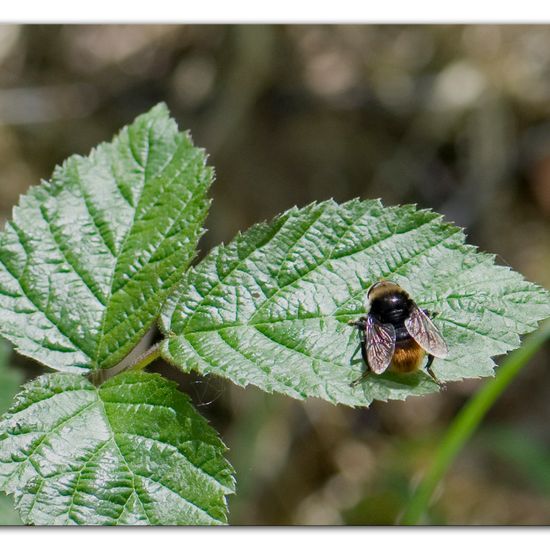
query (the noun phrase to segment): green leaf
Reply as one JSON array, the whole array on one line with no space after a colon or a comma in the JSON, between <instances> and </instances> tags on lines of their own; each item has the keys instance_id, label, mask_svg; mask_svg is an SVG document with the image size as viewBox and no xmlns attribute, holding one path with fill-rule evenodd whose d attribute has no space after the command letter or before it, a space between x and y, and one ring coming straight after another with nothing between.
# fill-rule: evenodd
<instances>
[{"instance_id":1,"label":"green leaf","mask_svg":"<svg viewBox=\"0 0 550 550\"><path fill-rule=\"evenodd\" d=\"M115 365L132 350L157 316L164 298L193 258L209 203L206 194L212 179L212 169L206 168L203 150L193 148L190 136L180 133L162 103L122 130L112 143L99 145L88 157L73 156L55 170L51 180L31 189L20 201L0 238L0 333L15 344L18 351L57 370L79 372Z\"/></svg>"},{"instance_id":2,"label":"green leaf","mask_svg":"<svg viewBox=\"0 0 550 550\"><path fill-rule=\"evenodd\" d=\"M0 338L0 414L4 413L8 408L22 381L22 376L20 372L9 367L8 359L11 350L7 342ZM21 524L18 513L15 511L11 498L4 495L0 495L0 525L17 525Z\"/></svg>"},{"instance_id":3,"label":"green leaf","mask_svg":"<svg viewBox=\"0 0 550 550\"><path fill-rule=\"evenodd\" d=\"M255 226L228 245L216 248L195 268L188 271L162 312L162 329L167 336L161 349L164 358L186 371L192 369L225 377L240 385L253 384L269 392L280 392L297 398L320 397L334 403L365 406L375 399L401 399L434 391L438 387L425 373L372 375L354 388L349 385L363 373L357 330L346 323L365 314L367 289L380 278L392 279L408 291L418 305L440 314L435 321L451 350L446 360L435 360L433 370L444 381L492 375L494 364L491 357L520 346L519 335L535 330L538 320L550 316L550 295L506 267L494 266L494 257L476 252L474 247L464 244L464 233L435 213L410 206L384 208L379 201L353 201L340 205L330 201L288 211L270 222Z\"/></svg>"},{"instance_id":4,"label":"green leaf","mask_svg":"<svg viewBox=\"0 0 550 550\"><path fill-rule=\"evenodd\" d=\"M37 378L25 386L8 412L0 421L0 485L6 492L14 492L17 506L25 522L36 524L100 524L104 525L141 524L218 524L226 521L225 495L233 492L234 484L231 468L222 456L225 448L215 432L193 408L188 398L177 390L175 384L155 374L129 373L112 378L98 389L83 377L75 374L55 373Z\"/></svg>"}]
</instances>

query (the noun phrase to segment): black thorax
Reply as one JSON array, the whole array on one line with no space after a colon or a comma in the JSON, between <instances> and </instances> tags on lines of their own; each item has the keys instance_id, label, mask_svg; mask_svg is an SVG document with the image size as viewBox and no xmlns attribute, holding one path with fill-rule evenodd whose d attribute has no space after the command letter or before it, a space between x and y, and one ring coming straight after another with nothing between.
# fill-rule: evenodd
<instances>
[{"instance_id":1,"label":"black thorax","mask_svg":"<svg viewBox=\"0 0 550 550\"><path fill-rule=\"evenodd\" d=\"M404 321L409 317L412 305L412 301L403 293L392 292L376 298L372 300L370 308L369 314L374 316L377 321L384 324L392 324L396 331L396 341L401 341L411 338L404 325Z\"/></svg>"}]
</instances>

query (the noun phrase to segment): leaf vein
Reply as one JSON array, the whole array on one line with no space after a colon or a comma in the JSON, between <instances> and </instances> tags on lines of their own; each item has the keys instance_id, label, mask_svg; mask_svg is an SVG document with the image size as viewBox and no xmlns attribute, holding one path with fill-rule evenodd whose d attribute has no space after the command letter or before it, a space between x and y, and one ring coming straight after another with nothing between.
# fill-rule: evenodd
<instances>
[{"instance_id":1,"label":"leaf vein","mask_svg":"<svg viewBox=\"0 0 550 550\"><path fill-rule=\"evenodd\" d=\"M88 281L88 276L81 272L78 263L69 255L66 252L56 233L53 228L52 223L45 210L44 206L42 204L40 210L42 217L46 223L50 234L52 237L59 251L67 263L72 269L79 279L90 292L90 293L102 307L105 307L105 299L97 290L93 288L93 282Z\"/></svg>"},{"instance_id":2,"label":"leaf vein","mask_svg":"<svg viewBox=\"0 0 550 550\"><path fill-rule=\"evenodd\" d=\"M190 460L186 454L179 448L175 445L158 439L140 434L124 431L117 431L117 435L124 435L133 438L141 439L153 442L176 452L180 456L184 458L188 464L211 483L224 491L227 488L211 474L202 469Z\"/></svg>"},{"instance_id":3,"label":"leaf vein","mask_svg":"<svg viewBox=\"0 0 550 550\"><path fill-rule=\"evenodd\" d=\"M80 351L90 359L92 358L81 348L80 344L76 343L71 336L58 325L56 320L51 317L47 312L42 310L32 297L28 290L22 281L24 278L19 279L9 268L4 260L0 255L0 263L6 271L18 285L25 298L30 302L35 309L36 312L42 314L46 320L50 323L53 328L58 331L60 335L67 339L74 347L76 351ZM21 245L25 251L28 259L28 253L23 244L19 239ZM12 225L15 227L12 221Z\"/></svg>"}]
</instances>

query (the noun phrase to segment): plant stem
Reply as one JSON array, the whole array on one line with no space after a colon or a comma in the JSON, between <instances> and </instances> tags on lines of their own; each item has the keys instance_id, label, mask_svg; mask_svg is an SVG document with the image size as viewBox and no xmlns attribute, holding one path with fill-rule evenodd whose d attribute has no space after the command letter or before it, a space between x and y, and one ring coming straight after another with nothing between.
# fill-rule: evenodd
<instances>
[{"instance_id":1,"label":"plant stem","mask_svg":"<svg viewBox=\"0 0 550 550\"><path fill-rule=\"evenodd\" d=\"M160 350L161 342L160 342L150 348L140 356L137 359L132 365L128 367L127 371L141 371L145 369L148 365L160 357Z\"/></svg>"},{"instance_id":2,"label":"plant stem","mask_svg":"<svg viewBox=\"0 0 550 550\"><path fill-rule=\"evenodd\" d=\"M547 322L536 332L529 336L521 347L509 355L498 370L496 376L484 385L479 392L470 399L458 414L446 433L436 453L432 463L410 500L399 523L405 525L417 525L425 513L435 489L457 455L471 436L487 412L524 366L550 336L550 323Z\"/></svg>"}]
</instances>

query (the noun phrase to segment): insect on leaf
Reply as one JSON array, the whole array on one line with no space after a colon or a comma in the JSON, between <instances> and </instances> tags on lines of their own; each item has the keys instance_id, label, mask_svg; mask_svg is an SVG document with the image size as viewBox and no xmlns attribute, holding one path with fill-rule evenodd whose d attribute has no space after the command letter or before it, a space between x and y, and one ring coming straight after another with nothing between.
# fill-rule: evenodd
<instances>
[{"instance_id":1,"label":"insect on leaf","mask_svg":"<svg viewBox=\"0 0 550 550\"><path fill-rule=\"evenodd\" d=\"M206 167L204 153L193 146L188 135L179 133L165 106L161 104L139 117L110 143L100 145L87 157L73 156L55 170L51 180L33 188L22 198L0 238L0 333L14 343L18 351L39 361L56 370L78 372L115 365L130 352L153 322L168 292L192 260L209 204L206 194L212 179L212 170Z\"/></svg>"},{"instance_id":2,"label":"insect on leaf","mask_svg":"<svg viewBox=\"0 0 550 550\"><path fill-rule=\"evenodd\" d=\"M436 359L432 368L442 382L493 375L493 357L520 346L520 335L535 330L538 321L550 315L550 294L508 268L495 265L493 256L477 252L474 247L466 244L462 229L446 222L436 213L409 206L384 208L379 201L353 201L340 205L330 201L289 210L272 221L256 225L229 244L218 247L186 274L162 311L162 329L167 336L162 348L164 358L183 369L225 377L240 385L253 384L269 392L278 392L298 398L319 397L338 404L367 405L376 399L400 399L436 391L439 387L424 373L371 375L353 388L349 384L360 377L364 369L359 352L359 331L346 323L367 313L367 290L378 279L391 279L405 289L419 306L438 313L434 321L450 350L445 360Z\"/></svg>"}]
</instances>

